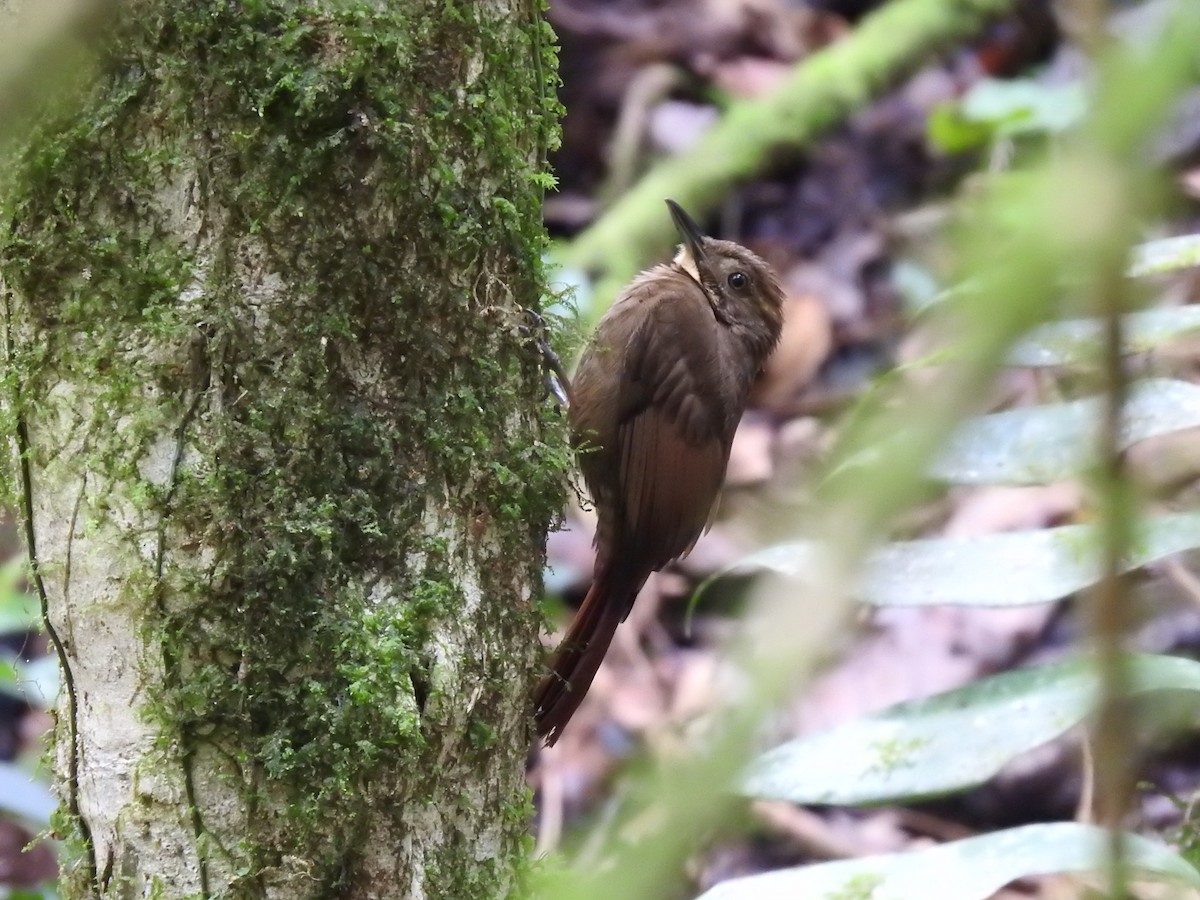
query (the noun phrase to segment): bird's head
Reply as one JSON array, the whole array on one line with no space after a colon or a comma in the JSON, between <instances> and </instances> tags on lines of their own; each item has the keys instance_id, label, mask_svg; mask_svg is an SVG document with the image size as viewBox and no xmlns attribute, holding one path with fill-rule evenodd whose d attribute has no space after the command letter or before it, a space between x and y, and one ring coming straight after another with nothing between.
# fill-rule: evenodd
<instances>
[{"instance_id":1,"label":"bird's head","mask_svg":"<svg viewBox=\"0 0 1200 900\"><path fill-rule=\"evenodd\" d=\"M724 325L773 346L782 328L783 290L771 266L757 255L738 243L716 239L706 236L688 214L675 201L667 199L667 205L683 241L672 263L698 282L711 306L716 319Z\"/></svg>"}]
</instances>

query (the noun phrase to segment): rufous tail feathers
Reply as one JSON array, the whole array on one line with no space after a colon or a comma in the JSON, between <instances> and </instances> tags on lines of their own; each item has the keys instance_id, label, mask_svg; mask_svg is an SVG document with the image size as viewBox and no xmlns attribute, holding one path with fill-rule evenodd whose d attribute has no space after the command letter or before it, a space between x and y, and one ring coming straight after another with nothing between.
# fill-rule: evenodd
<instances>
[{"instance_id":1,"label":"rufous tail feathers","mask_svg":"<svg viewBox=\"0 0 1200 900\"><path fill-rule=\"evenodd\" d=\"M612 641L617 627L626 616L649 574L631 575L617 567L599 572L550 664L551 672L542 679L534 695L534 705L538 733L549 747L556 742L584 698Z\"/></svg>"}]
</instances>

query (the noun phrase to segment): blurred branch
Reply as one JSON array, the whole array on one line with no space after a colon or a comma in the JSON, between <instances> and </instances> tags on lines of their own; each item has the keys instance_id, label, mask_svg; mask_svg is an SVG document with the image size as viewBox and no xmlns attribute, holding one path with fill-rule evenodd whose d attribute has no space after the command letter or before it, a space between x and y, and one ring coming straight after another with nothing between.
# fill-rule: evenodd
<instances>
[{"instance_id":1,"label":"blurred branch","mask_svg":"<svg viewBox=\"0 0 1200 900\"><path fill-rule=\"evenodd\" d=\"M894 0L863 21L849 36L803 60L780 87L763 97L736 104L687 154L664 161L652 170L595 223L559 252L557 261L570 266L603 273L593 314L597 317L619 289L654 255L668 248L673 233L663 213L662 200L671 196L698 217L712 209L734 183L764 170L778 149L805 147L820 134L866 104L886 86L926 62L928 54L976 34L988 20L1013 9L1017 0Z\"/></svg>"},{"instance_id":2,"label":"blurred branch","mask_svg":"<svg viewBox=\"0 0 1200 900\"><path fill-rule=\"evenodd\" d=\"M666 63L659 63L642 68L634 75L622 101L610 146L608 175L598 192L602 204L611 203L625 193L635 181L643 149L643 141L654 106L669 97L671 92L685 86L687 82L687 75L680 67Z\"/></svg>"},{"instance_id":3,"label":"blurred branch","mask_svg":"<svg viewBox=\"0 0 1200 900\"><path fill-rule=\"evenodd\" d=\"M1123 569L1125 559L1132 546L1134 509L1131 483L1125 471L1121 436L1128 389L1123 350L1123 317L1128 293L1123 274L1123 247L1118 246L1101 263L1096 301L1105 322L1104 360L1105 401L1100 439L1097 487L1102 543L1103 580L1089 598L1090 624L1100 678L1100 700L1092 739L1098 824L1109 829L1108 897L1119 900L1128 896L1124 843L1123 820L1132 799L1135 775L1135 755L1130 744L1133 724L1128 703L1129 681L1122 645L1131 618Z\"/></svg>"},{"instance_id":4,"label":"blurred branch","mask_svg":"<svg viewBox=\"0 0 1200 900\"><path fill-rule=\"evenodd\" d=\"M1097 451L1098 465L1094 484L1100 521L1103 580L1088 597L1089 629L1099 675L1098 708L1089 741L1092 751L1096 822L1108 830L1106 865L1107 896L1113 900L1125 900L1130 894L1124 819L1132 803L1136 777L1136 764L1128 662L1123 654L1125 635L1132 621L1124 562L1133 545L1136 512L1133 488L1125 465L1122 435L1129 389L1124 349L1126 339L1124 317L1129 307L1130 289L1124 269L1138 211L1130 195L1136 181L1127 174L1110 212L1112 220L1081 249L1091 250L1092 288L1096 310L1103 322L1102 375L1106 394ZM1106 28L1108 4L1105 0L1084 0L1078 4L1081 28L1079 40L1093 60L1099 60L1109 44ZM1091 134L1097 172L1103 173L1107 167L1118 173L1125 148L1101 131Z\"/></svg>"}]
</instances>

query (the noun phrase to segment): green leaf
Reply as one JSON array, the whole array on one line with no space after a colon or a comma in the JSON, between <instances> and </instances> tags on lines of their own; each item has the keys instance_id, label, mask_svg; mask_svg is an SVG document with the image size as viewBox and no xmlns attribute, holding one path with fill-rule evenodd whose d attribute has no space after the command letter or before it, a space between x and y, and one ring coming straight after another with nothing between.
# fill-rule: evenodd
<instances>
[{"instance_id":1,"label":"green leaf","mask_svg":"<svg viewBox=\"0 0 1200 900\"><path fill-rule=\"evenodd\" d=\"M953 103L941 103L934 107L927 118L926 131L929 142L940 151L949 154L958 154L985 147L993 138L995 131L992 125L973 121L963 116L959 107Z\"/></svg>"},{"instance_id":2,"label":"green leaf","mask_svg":"<svg viewBox=\"0 0 1200 900\"><path fill-rule=\"evenodd\" d=\"M919 606L944 605L997 606L1025 605L1055 601L1097 583L1101 574L1098 556L1099 534L1094 525L1071 526L970 537L925 539L884 545L870 555L858 593L865 602L878 606ZM1181 513L1142 520L1132 552L1122 565L1123 571L1130 571L1174 554L1200 546L1200 514ZM726 571L739 572L766 570L800 579L815 566L819 545L813 542L792 542L769 547L748 556Z\"/></svg>"},{"instance_id":3,"label":"green leaf","mask_svg":"<svg viewBox=\"0 0 1200 900\"><path fill-rule=\"evenodd\" d=\"M1101 415L1101 399L1087 398L1069 402L1010 410L965 421L940 459L935 462L930 473L935 479L956 484L1044 484L1075 476L1088 466L1094 455L1096 427ZM1167 379L1148 379L1132 386L1126 406L1120 444L1124 448L1154 436L1200 426L1200 386Z\"/></svg>"},{"instance_id":4,"label":"green leaf","mask_svg":"<svg viewBox=\"0 0 1200 900\"><path fill-rule=\"evenodd\" d=\"M0 566L0 634L21 633L40 627L40 610L34 598L18 589L25 572L25 561L23 557L16 557Z\"/></svg>"},{"instance_id":5,"label":"green leaf","mask_svg":"<svg viewBox=\"0 0 1200 900\"><path fill-rule=\"evenodd\" d=\"M50 823L50 817L58 803L45 785L32 779L28 773L10 763L0 762L0 810L13 814L39 827L47 827Z\"/></svg>"},{"instance_id":6,"label":"green leaf","mask_svg":"<svg viewBox=\"0 0 1200 900\"><path fill-rule=\"evenodd\" d=\"M1008 355L1010 365L1029 367L1052 367L1094 363L1098 358L1102 336L1102 322L1098 319L1080 319L1055 322L1041 326L1019 342ZM1127 354L1146 353L1173 339L1200 330L1200 304L1177 307L1146 310L1129 314L1123 317L1124 343L1123 352Z\"/></svg>"},{"instance_id":7,"label":"green leaf","mask_svg":"<svg viewBox=\"0 0 1200 900\"><path fill-rule=\"evenodd\" d=\"M943 152L956 153L981 148L997 138L1062 132L1076 125L1086 112L1087 98L1081 84L1074 83L1052 86L1030 79L984 79L972 86L959 102L941 104L933 109L928 119L927 132L929 140Z\"/></svg>"},{"instance_id":8,"label":"green leaf","mask_svg":"<svg viewBox=\"0 0 1200 900\"><path fill-rule=\"evenodd\" d=\"M1019 755L1056 738L1085 719L1093 709L1097 692L1095 671L1087 660L1078 659L1058 664L1010 672L928 698L899 704L873 715L850 721L825 731L796 739L768 752L753 763L741 789L746 795L809 804L877 804L926 798L964 790L984 782ZM1169 656L1137 655L1127 658L1132 694L1163 690L1200 691L1200 662Z\"/></svg>"},{"instance_id":9,"label":"green leaf","mask_svg":"<svg viewBox=\"0 0 1200 900\"><path fill-rule=\"evenodd\" d=\"M926 900L983 900L1018 878L1050 874L1098 870L1105 855L1106 832L1093 826L1074 823L1049 823L1024 826L916 851L826 863L771 872L722 882L703 894L700 900ZM1127 862L1140 873L1200 888L1200 875L1174 852L1158 843L1131 833L1126 840Z\"/></svg>"},{"instance_id":10,"label":"green leaf","mask_svg":"<svg viewBox=\"0 0 1200 900\"><path fill-rule=\"evenodd\" d=\"M968 121L990 124L1000 136L1062 132L1077 124L1086 112L1088 100L1082 84L1074 82L1053 86L1030 79L984 79L973 85L964 96L959 107L961 116Z\"/></svg>"}]
</instances>

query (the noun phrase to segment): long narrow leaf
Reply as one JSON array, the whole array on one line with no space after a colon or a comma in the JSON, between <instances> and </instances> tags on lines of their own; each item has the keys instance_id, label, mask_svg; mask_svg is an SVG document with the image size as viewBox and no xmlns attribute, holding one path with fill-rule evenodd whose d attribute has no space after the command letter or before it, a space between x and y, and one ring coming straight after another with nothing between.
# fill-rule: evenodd
<instances>
[{"instance_id":1,"label":"long narrow leaf","mask_svg":"<svg viewBox=\"0 0 1200 900\"><path fill-rule=\"evenodd\" d=\"M1160 239L1144 243L1133 248L1132 258L1128 272L1131 276L1138 277L1161 274L1193 267L1200 266L1200 235L1194 234Z\"/></svg>"},{"instance_id":2,"label":"long narrow leaf","mask_svg":"<svg viewBox=\"0 0 1200 900\"><path fill-rule=\"evenodd\" d=\"M931 466L931 477L954 484L1045 484L1076 476L1090 465L1096 444L1095 434L1100 415L1100 399L1088 398L1064 403L1017 409L968 420L958 431L946 453ZM1124 448L1154 436L1200 426L1200 386L1167 379L1149 379L1132 386L1126 408L1120 443Z\"/></svg>"},{"instance_id":3,"label":"long narrow leaf","mask_svg":"<svg viewBox=\"0 0 1200 900\"><path fill-rule=\"evenodd\" d=\"M851 805L906 801L951 793L981 784L1019 755L1052 740L1084 720L1093 710L1096 693L1094 669L1084 660L1073 661L1007 673L926 699L896 705L878 714L851 721L826 731L802 737L769 751L752 764L742 789L749 796L802 803ZM1168 656L1130 656L1131 689L1134 694L1165 690L1200 692L1200 662Z\"/></svg>"},{"instance_id":4,"label":"long narrow leaf","mask_svg":"<svg viewBox=\"0 0 1200 900\"><path fill-rule=\"evenodd\" d=\"M1095 584L1099 580L1098 535L1093 525L1076 525L972 537L925 539L884 545L871 555L858 594L865 602L879 606L925 606L936 605L1015 606L1055 601ZM1180 513L1143 521L1133 554L1124 562L1128 572L1185 550L1200 547L1200 514ZM820 549L815 542L803 541L771 546L748 556L733 566L732 572L770 571L802 579L813 567Z\"/></svg>"},{"instance_id":5,"label":"long narrow leaf","mask_svg":"<svg viewBox=\"0 0 1200 900\"><path fill-rule=\"evenodd\" d=\"M983 900L1018 878L1068 872L1083 872L1099 868L1104 852L1106 832L1092 826L1073 823L1051 823L1025 826L950 843L915 852L885 855L795 868L725 881L702 895L701 900L853 900ZM1131 867L1144 874L1200 888L1200 874L1167 847L1137 835L1127 835L1126 858Z\"/></svg>"},{"instance_id":6,"label":"long narrow leaf","mask_svg":"<svg viewBox=\"0 0 1200 900\"><path fill-rule=\"evenodd\" d=\"M1099 319L1076 319L1050 323L1036 329L1018 343L1009 354L1009 361L1012 365L1030 367L1057 367L1097 362L1103 325ZM1124 352L1128 354L1147 353L1174 339L1200 331L1200 305L1144 310L1124 316Z\"/></svg>"}]
</instances>

